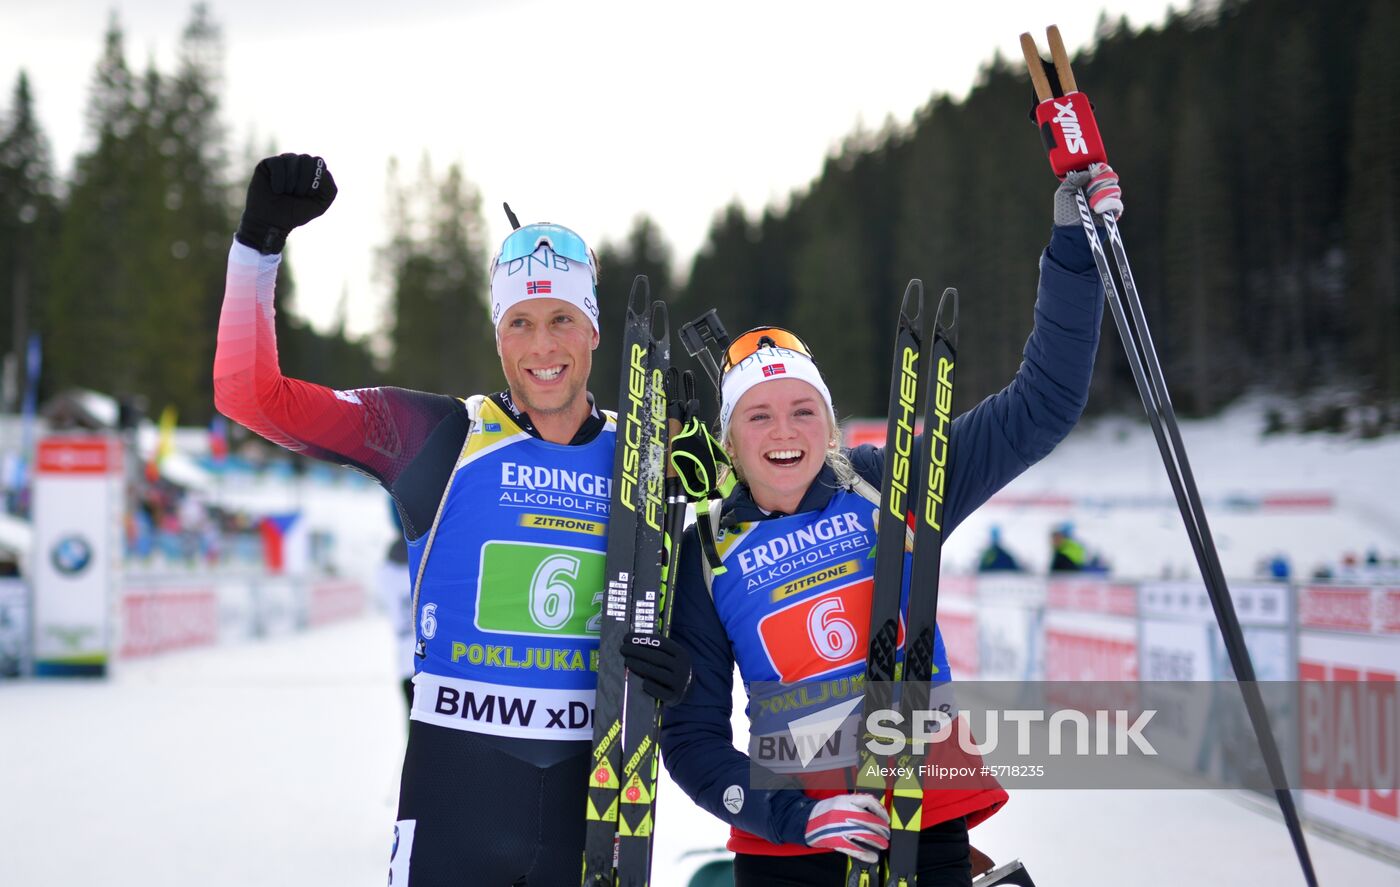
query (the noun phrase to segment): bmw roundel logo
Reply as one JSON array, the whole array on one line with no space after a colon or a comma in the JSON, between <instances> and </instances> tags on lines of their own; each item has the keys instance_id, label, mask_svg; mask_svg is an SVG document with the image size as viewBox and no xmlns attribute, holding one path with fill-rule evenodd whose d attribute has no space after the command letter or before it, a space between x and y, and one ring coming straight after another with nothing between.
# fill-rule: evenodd
<instances>
[{"instance_id":1,"label":"bmw roundel logo","mask_svg":"<svg viewBox=\"0 0 1400 887\"><path fill-rule=\"evenodd\" d=\"M50 554L51 563L61 573L67 575L75 575L82 572L92 560L92 547L82 536L76 534L63 537L54 544Z\"/></svg>"}]
</instances>

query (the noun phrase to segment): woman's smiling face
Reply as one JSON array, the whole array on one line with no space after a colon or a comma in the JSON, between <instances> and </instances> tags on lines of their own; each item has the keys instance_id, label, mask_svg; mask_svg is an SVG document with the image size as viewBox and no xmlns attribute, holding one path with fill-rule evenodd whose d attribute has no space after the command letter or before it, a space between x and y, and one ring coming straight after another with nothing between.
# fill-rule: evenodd
<instances>
[{"instance_id":1,"label":"woman's smiling face","mask_svg":"<svg viewBox=\"0 0 1400 887\"><path fill-rule=\"evenodd\" d=\"M821 395L810 383L794 378L770 380L754 386L743 395L735 409L729 428L730 443L734 460L756 503L765 510L793 513L823 465L827 447L832 444L833 424Z\"/></svg>"}]
</instances>

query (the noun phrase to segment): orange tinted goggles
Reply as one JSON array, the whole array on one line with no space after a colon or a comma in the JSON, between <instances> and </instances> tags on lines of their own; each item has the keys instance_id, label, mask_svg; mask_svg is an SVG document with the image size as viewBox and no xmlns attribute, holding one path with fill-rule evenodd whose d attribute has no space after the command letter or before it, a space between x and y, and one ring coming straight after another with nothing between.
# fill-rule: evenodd
<instances>
[{"instance_id":1,"label":"orange tinted goggles","mask_svg":"<svg viewBox=\"0 0 1400 887\"><path fill-rule=\"evenodd\" d=\"M725 350L720 373L725 374L737 364L764 347L776 347L790 350L812 358L811 350L800 338L790 331L781 328L768 326L754 328L734 338Z\"/></svg>"}]
</instances>

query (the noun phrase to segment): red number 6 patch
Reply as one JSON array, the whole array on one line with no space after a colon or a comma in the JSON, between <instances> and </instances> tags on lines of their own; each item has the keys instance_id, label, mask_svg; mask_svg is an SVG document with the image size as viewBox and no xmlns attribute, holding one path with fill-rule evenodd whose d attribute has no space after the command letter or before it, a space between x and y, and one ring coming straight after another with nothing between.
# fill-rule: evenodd
<instances>
[{"instance_id":1,"label":"red number 6 patch","mask_svg":"<svg viewBox=\"0 0 1400 887\"><path fill-rule=\"evenodd\" d=\"M864 662L867 652L873 580L867 578L794 603L759 620L758 631L766 655L782 682L789 683L819 676ZM899 641L903 643L903 627L901 623Z\"/></svg>"}]
</instances>

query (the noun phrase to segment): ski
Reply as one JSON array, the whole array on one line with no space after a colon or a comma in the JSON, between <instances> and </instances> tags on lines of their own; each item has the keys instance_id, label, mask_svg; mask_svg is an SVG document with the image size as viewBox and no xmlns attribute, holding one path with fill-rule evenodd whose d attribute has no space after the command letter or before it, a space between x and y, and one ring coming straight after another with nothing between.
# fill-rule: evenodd
<instances>
[{"instance_id":1,"label":"ski","mask_svg":"<svg viewBox=\"0 0 1400 887\"><path fill-rule=\"evenodd\" d=\"M914 480L913 450L922 342L923 290L921 282L912 280L904 293L898 318L890 390L884 466L879 511L868 646L865 676L866 686L860 724L865 725L871 710L877 706L869 687L871 682L892 683L896 678L896 664L901 625L901 594L910 489ZM888 781L881 775L882 760L869 749L874 736L863 730L861 753L854 781L856 790L872 794L883 803ZM873 887L878 884L878 866L851 859L847 867L846 887Z\"/></svg>"},{"instance_id":2,"label":"ski","mask_svg":"<svg viewBox=\"0 0 1400 887\"><path fill-rule=\"evenodd\" d=\"M665 303L657 301L652 306L651 352L647 366L648 419L639 475L644 493L644 507L638 513L635 581L628 618L629 632L655 638L666 633L671 597L667 592L667 555L676 548L670 533L677 532L676 521L684 521L684 500L678 520L669 495L674 487L665 462L673 420L668 403L680 400L679 378L670 368L670 343ZM642 689L641 681L628 672L625 679L621 744L622 776L618 815L618 852L615 883L620 887L645 887L649 883L654 822L654 804L657 779L660 703Z\"/></svg>"},{"instance_id":3,"label":"ski","mask_svg":"<svg viewBox=\"0 0 1400 887\"><path fill-rule=\"evenodd\" d=\"M637 587L638 536L641 523L637 518L646 509L646 480L641 473L649 433L651 405L648 388L653 326L648 279L638 275L629 294L625 326L616 431L617 443L614 461L599 636L598 679L595 704L593 742L586 801L586 830L582 876L584 887L612 886L616 861L625 677L614 659L630 623L632 597Z\"/></svg>"},{"instance_id":4,"label":"ski","mask_svg":"<svg viewBox=\"0 0 1400 887\"><path fill-rule=\"evenodd\" d=\"M938 591L943 535L943 503L950 465L950 439L957 340L958 290L946 288L933 319L932 345L923 375L923 444L913 499L908 510L913 513L913 537L908 600L905 618L906 638L900 704L909 724L911 713L930 708L930 683L933 679ZM890 805L891 835L885 881L886 887L912 887L917 884L918 853L924 798L922 771L925 756L907 747L895 764L901 775L894 784Z\"/></svg>"}]
</instances>

